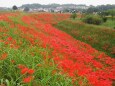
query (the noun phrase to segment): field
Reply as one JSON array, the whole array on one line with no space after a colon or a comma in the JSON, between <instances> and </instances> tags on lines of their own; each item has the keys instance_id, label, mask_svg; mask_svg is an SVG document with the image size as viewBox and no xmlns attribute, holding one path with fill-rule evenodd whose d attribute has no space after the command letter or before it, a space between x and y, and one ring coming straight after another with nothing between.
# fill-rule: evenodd
<instances>
[{"instance_id":1,"label":"field","mask_svg":"<svg viewBox=\"0 0 115 86\"><path fill-rule=\"evenodd\" d=\"M14 13L1 13L0 16L0 86L114 86L115 84L115 59L110 57L114 55L109 53L108 53L97 50L90 45L78 39L73 38L71 33L70 32L69 34L69 29L73 30L71 32L77 34L76 30L73 29L77 27L80 29L83 29L79 27L84 25L80 22L78 27L77 25L76 27L76 22L71 21L67 21L70 16L70 14L64 14L38 13L40 14L34 13L22 13L16 12ZM115 36L114 31L115 30L112 31L107 28L108 29L103 29L103 34L101 34L101 36L106 33L107 34L112 34L109 36L113 37ZM114 39L111 39L112 42L110 46L113 48L114 44ZM89 40L91 40L91 35L89 35ZM87 26L87 30L89 27L93 27L91 26ZM110 39L108 36L108 41L110 41ZM58 29L62 29L64 31L62 31ZM84 35L80 37L84 38ZM61 27L62 22L63 20L63 24ZM101 40L102 36L99 41ZM55 28L58 27L60 28ZM100 28L99 29L102 31ZM66 32L67 29L67 34ZM81 33L84 34L86 33Z\"/></svg>"},{"instance_id":2,"label":"field","mask_svg":"<svg viewBox=\"0 0 115 86\"><path fill-rule=\"evenodd\" d=\"M103 26L110 27L110 28L114 28L115 30L115 17L114 20L108 19L107 22L103 23Z\"/></svg>"},{"instance_id":3,"label":"field","mask_svg":"<svg viewBox=\"0 0 115 86\"><path fill-rule=\"evenodd\" d=\"M59 28L59 29L64 31L71 35L72 36L76 39L89 44L96 49L100 51L102 51L106 53L108 55L112 57L115 57L115 30L112 28L115 26L114 22L115 24L115 21L112 22L112 20L108 20L107 22L97 26L98 25L92 25L83 23L81 20L75 20L70 19L60 22L59 23L54 25L55 26Z\"/></svg>"}]
</instances>

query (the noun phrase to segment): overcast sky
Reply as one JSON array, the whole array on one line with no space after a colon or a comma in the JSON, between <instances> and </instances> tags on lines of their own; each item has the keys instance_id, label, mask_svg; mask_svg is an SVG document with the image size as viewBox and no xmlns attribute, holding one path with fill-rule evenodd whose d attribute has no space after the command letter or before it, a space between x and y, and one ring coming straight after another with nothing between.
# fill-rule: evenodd
<instances>
[{"instance_id":1,"label":"overcast sky","mask_svg":"<svg viewBox=\"0 0 115 86\"><path fill-rule=\"evenodd\" d=\"M30 4L34 3L47 4L55 3L62 4L66 4L70 3L77 4L82 4L91 5L95 5L108 4L115 4L115 0L0 0L0 7L12 7L14 5L21 6L23 4Z\"/></svg>"}]
</instances>

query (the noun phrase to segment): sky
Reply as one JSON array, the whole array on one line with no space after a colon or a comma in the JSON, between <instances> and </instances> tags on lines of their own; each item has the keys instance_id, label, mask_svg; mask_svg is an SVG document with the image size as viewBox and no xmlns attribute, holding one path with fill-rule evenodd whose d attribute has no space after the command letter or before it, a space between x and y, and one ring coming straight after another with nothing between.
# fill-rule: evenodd
<instances>
[{"instance_id":1,"label":"sky","mask_svg":"<svg viewBox=\"0 0 115 86\"><path fill-rule=\"evenodd\" d=\"M115 0L0 0L0 7L12 7L14 5L18 6L18 7L22 5L23 4L30 4L34 3L45 4L57 3L58 4L72 4L70 3L75 4L81 4L92 5L97 6L95 5L109 4L115 4Z\"/></svg>"}]
</instances>

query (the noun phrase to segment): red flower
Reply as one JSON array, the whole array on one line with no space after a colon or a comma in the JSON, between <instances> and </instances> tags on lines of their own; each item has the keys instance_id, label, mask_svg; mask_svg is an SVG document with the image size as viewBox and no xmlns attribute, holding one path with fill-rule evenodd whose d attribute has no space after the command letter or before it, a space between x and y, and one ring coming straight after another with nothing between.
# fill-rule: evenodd
<instances>
[{"instance_id":1,"label":"red flower","mask_svg":"<svg viewBox=\"0 0 115 86\"><path fill-rule=\"evenodd\" d=\"M6 42L3 43L7 45L9 44L6 40Z\"/></svg>"},{"instance_id":2,"label":"red flower","mask_svg":"<svg viewBox=\"0 0 115 86\"><path fill-rule=\"evenodd\" d=\"M8 37L7 39L8 41L12 41L12 37Z\"/></svg>"},{"instance_id":3,"label":"red flower","mask_svg":"<svg viewBox=\"0 0 115 86\"><path fill-rule=\"evenodd\" d=\"M27 73L29 69L27 68L25 68L21 70L21 74L26 74Z\"/></svg>"},{"instance_id":4,"label":"red flower","mask_svg":"<svg viewBox=\"0 0 115 86\"><path fill-rule=\"evenodd\" d=\"M24 84L25 83L29 83L33 80L33 76L29 76L23 79Z\"/></svg>"},{"instance_id":5,"label":"red flower","mask_svg":"<svg viewBox=\"0 0 115 86\"><path fill-rule=\"evenodd\" d=\"M26 66L21 64L19 64L18 67L19 69L23 69L27 67Z\"/></svg>"},{"instance_id":6,"label":"red flower","mask_svg":"<svg viewBox=\"0 0 115 86\"><path fill-rule=\"evenodd\" d=\"M36 65L39 67L40 67L43 65L41 64Z\"/></svg>"},{"instance_id":7,"label":"red flower","mask_svg":"<svg viewBox=\"0 0 115 86\"><path fill-rule=\"evenodd\" d=\"M94 85L95 84L99 82L97 81L99 81L97 76L92 74L92 75L87 76L88 81L89 79L90 84Z\"/></svg>"},{"instance_id":8,"label":"red flower","mask_svg":"<svg viewBox=\"0 0 115 86\"><path fill-rule=\"evenodd\" d=\"M7 58L8 54L7 53L3 53L0 59L1 60L5 60Z\"/></svg>"},{"instance_id":9,"label":"red flower","mask_svg":"<svg viewBox=\"0 0 115 86\"><path fill-rule=\"evenodd\" d=\"M15 62L15 60L11 60L11 63L14 64Z\"/></svg>"},{"instance_id":10,"label":"red flower","mask_svg":"<svg viewBox=\"0 0 115 86\"><path fill-rule=\"evenodd\" d=\"M101 63L94 60L95 61L92 61L94 66L97 68L102 68L103 66Z\"/></svg>"},{"instance_id":11,"label":"red flower","mask_svg":"<svg viewBox=\"0 0 115 86\"><path fill-rule=\"evenodd\" d=\"M28 72L28 74L33 74L35 71L33 69L29 69Z\"/></svg>"}]
</instances>

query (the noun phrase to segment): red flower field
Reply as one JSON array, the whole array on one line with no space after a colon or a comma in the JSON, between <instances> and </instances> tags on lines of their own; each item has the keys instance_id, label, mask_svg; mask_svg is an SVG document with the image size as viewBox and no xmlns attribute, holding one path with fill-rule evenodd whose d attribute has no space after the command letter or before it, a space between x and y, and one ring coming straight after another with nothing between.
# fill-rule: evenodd
<instances>
[{"instance_id":1,"label":"red flower field","mask_svg":"<svg viewBox=\"0 0 115 86\"><path fill-rule=\"evenodd\" d=\"M71 84L73 85L54 85L42 84L45 86L111 86L114 84L115 80L115 59L112 58L108 56L102 52L98 51L87 44L77 40L73 38L65 32L61 31L54 27L52 25L64 20L70 17L70 14L53 14L49 13L29 14L14 13L10 14L6 13L8 14L1 14L0 17L0 64L4 67L10 67L7 69L3 69L3 71L0 67L0 74L5 74L7 75L2 75L2 80L8 79L10 83L12 79L8 77L8 72L10 73L10 77L14 78L18 81L13 80L16 82L14 83L27 84L31 82L35 83L26 86L39 86L33 81L41 80L42 80L43 76L39 75L45 72L38 72L40 71L44 68L50 67L55 65L57 67L53 69L52 69L51 73L54 74L52 76L56 74L63 75L71 79ZM38 61L40 56L43 57L38 63ZM39 63L43 60L45 62L41 63ZM12 61L13 65L9 62ZM7 62L8 66L4 63ZM19 80L16 78L19 77ZM48 77L48 75L44 76ZM41 82L39 84L43 82L41 81Z\"/></svg>"}]
</instances>

